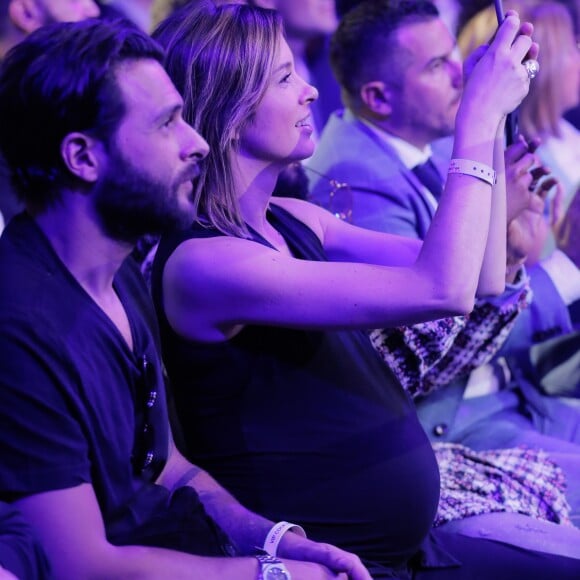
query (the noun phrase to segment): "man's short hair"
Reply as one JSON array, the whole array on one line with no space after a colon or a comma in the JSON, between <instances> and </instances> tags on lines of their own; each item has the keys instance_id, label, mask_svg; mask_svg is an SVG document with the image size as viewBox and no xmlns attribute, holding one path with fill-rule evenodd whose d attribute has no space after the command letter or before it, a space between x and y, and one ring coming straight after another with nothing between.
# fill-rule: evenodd
<instances>
[{"instance_id":1,"label":"man's short hair","mask_svg":"<svg viewBox=\"0 0 580 580\"><path fill-rule=\"evenodd\" d=\"M60 187L76 182L63 162L60 151L63 138L73 131L85 132L108 144L125 113L125 106L116 78L116 68L123 62L136 59L153 59L162 63L163 52L159 45L147 35L125 21L104 21L91 19L80 22L52 24L41 28L30 35L10 51L0 68L0 148L11 170L15 188L29 208L40 211L58 199Z\"/></svg>"},{"instance_id":2,"label":"man's short hair","mask_svg":"<svg viewBox=\"0 0 580 580\"><path fill-rule=\"evenodd\" d=\"M365 83L375 80L382 80L396 86L400 84L402 74L405 68L405 53L396 41L396 32L403 26L417 22L424 22L440 16L436 6L428 0L366 0L358 3L347 11L332 37L330 47L330 59L333 72L341 88L347 105L358 101L360 90Z\"/></svg>"}]
</instances>

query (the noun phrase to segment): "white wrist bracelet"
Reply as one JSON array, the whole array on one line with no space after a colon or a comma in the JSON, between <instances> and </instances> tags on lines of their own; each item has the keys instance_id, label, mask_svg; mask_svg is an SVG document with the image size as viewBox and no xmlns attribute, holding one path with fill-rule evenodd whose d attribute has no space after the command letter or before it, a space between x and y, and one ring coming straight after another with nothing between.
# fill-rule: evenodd
<instances>
[{"instance_id":1,"label":"white wrist bracelet","mask_svg":"<svg viewBox=\"0 0 580 580\"><path fill-rule=\"evenodd\" d=\"M456 158L451 160L448 171L449 174L458 173L473 176L493 186L497 181L497 174L493 168L485 164L476 161L465 159L458 159Z\"/></svg>"},{"instance_id":2,"label":"white wrist bracelet","mask_svg":"<svg viewBox=\"0 0 580 580\"><path fill-rule=\"evenodd\" d=\"M262 549L271 556L276 556L278 545L285 533L290 530L298 534L303 537L307 537L304 530L301 526L284 521L282 521L275 524L269 531L267 535Z\"/></svg>"}]
</instances>

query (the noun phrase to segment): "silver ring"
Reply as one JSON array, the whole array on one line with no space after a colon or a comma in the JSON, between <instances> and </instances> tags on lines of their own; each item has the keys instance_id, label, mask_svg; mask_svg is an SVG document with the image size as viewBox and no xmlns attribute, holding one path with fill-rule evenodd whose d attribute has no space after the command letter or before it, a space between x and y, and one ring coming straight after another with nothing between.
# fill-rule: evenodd
<instances>
[{"instance_id":1,"label":"silver ring","mask_svg":"<svg viewBox=\"0 0 580 580\"><path fill-rule=\"evenodd\" d=\"M540 65L538 61L534 59L529 59L525 61L524 60L523 65L530 80L534 79L540 71Z\"/></svg>"}]
</instances>

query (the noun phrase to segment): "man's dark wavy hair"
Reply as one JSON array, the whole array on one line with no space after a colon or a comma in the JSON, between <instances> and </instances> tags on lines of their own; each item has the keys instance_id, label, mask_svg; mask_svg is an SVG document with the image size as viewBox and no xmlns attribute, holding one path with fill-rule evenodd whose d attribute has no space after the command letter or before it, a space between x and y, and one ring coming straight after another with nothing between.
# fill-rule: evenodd
<instances>
[{"instance_id":1,"label":"man's dark wavy hair","mask_svg":"<svg viewBox=\"0 0 580 580\"><path fill-rule=\"evenodd\" d=\"M154 40L125 20L109 21L90 19L81 22L53 24L40 28L11 50L0 67L0 149L11 171L15 189L30 210L41 211L59 199L59 190L64 186L75 183L75 178L67 169L61 157L60 149L63 138L71 132L86 132L108 145L125 113L125 106L116 78L116 69L123 62L140 59L153 59L162 63L163 51Z\"/></svg>"}]
</instances>

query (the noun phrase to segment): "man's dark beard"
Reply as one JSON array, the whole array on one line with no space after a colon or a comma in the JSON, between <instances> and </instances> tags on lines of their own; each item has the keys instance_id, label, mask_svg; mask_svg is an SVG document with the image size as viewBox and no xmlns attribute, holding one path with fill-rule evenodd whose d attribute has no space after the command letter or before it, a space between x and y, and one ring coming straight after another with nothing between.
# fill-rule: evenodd
<instances>
[{"instance_id":1,"label":"man's dark beard","mask_svg":"<svg viewBox=\"0 0 580 580\"><path fill-rule=\"evenodd\" d=\"M125 159L116 148L111 147L110 166L107 173L95 187L94 191L95 207L105 233L112 239L133 244L145 234L159 235L170 229L187 225L193 216L180 208L177 192L178 187L184 182L187 175L180 175L177 181L169 186L154 180L145 172L137 168Z\"/></svg>"}]
</instances>

